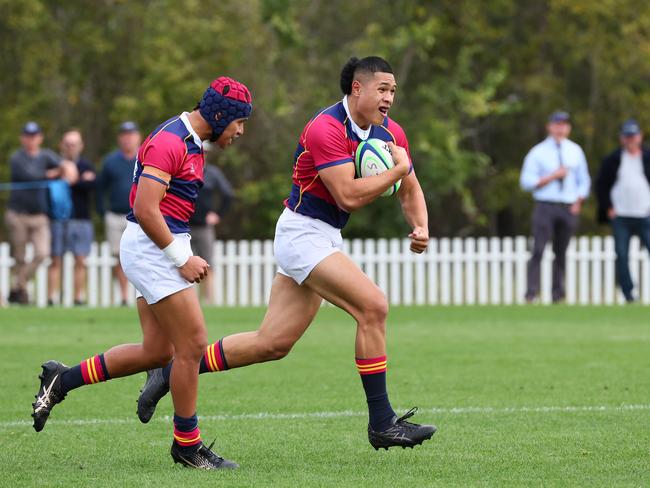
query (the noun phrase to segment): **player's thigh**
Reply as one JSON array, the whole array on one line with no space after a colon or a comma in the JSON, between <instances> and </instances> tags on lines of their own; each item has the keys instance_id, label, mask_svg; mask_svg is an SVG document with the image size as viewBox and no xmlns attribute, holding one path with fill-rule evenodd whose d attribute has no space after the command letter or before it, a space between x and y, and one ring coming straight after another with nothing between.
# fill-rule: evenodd
<instances>
[{"instance_id":1,"label":"player's thigh","mask_svg":"<svg viewBox=\"0 0 650 488\"><path fill-rule=\"evenodd\" d=\"M174 353L174 348L172 343L165 330L161 327L151 309L144 299L141 296L137 301L137 306L143 337L143 348L148 352L159 354L163 357L167 356L170 361Z\"/></svg>"},{"instance_id":2,"label":"player's thigh","mask_svg":"<svg viewBox=\"0 0 650 488\"><path fill-rule=\"evenodd\" d=\"M274 279L267 311L258 332L261 337L267 339L271 342L285 342L293 344L301 337L313 320L319 309L323 299L308 287L298 285L292 278L278 273Z\"/></svg>"},{"instance_id":3,"label":"player's thigh","mask_svg":"<svg viewBox=\"0 0 650 488\"><path fill-rule=\"evenodd\" d=\"M314 268L304 284L326 300L343 309L357 319L361 318L371 313L381 316L386 314L388 305L385 296L379 287L347 256L340 251L327 257Z\"/></svg>"},{"instance_id":4,"label":"player's thigh","mask_svg":"<svg viewBox=\"0 0 650 488\"><path fill-rule=\"evenodd\" d=\"M189 287L172 294L149 306L159 325L174 346L177 354L184 352L193 353L200 356L207 345L207 332L204 317L200 305L199 299L193 287Z\"/></svg>"}]
</instances>

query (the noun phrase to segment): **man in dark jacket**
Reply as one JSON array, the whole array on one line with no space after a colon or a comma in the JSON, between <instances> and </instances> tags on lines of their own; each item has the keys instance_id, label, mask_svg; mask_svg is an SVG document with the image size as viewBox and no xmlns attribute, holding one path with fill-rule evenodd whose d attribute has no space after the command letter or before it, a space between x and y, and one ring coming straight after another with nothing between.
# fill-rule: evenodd
<instances>
[{"instance_id":1,"label":"man in dark jacket","mask_svg":"<svg viewBox=\"0 0 650 488\"><path fill-rule=\"evenodd\" d=\"M628 257L630 238L637 234L650 253L650 151L642 146L643 137L639 124L631 118L623 123L620 134L621 147L604 158L596 182L596 191L599 205L598 216L600 222L611 222L615 241L617 275L620 287L627 301L634 302L633 284L628 265Z\"/></svg>"}]
</instances>

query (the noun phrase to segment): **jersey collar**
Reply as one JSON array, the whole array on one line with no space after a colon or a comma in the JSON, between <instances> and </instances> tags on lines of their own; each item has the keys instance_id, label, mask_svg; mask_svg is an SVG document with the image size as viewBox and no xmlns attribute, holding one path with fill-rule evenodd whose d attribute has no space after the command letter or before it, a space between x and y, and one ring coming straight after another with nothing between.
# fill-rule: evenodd
<instances>
[{"instance_id":1,"label":"jersey collar","mask_svg":"<svg viewBox=\"0 0 650 488\"><path fill-rule=\"evenodd\" d=\"M180 118L183 123L189 132L192 136L195 144L200 148L202 148L202 141L193 129L188 117L189 113L187 112L183 112L180 116Z\"/></svg>"},{"instance_id":2,"label":"jersey collar","mask_svg":"<svg viewBox=\"0 0 650 488\"><path fill-rule=\"evenodd\" d=\"M350 114L347 98L347 94L342 100L345 111L353 132L362 140L366 140L369 138L372 127L371 124L368 129L364 130L357 125L352 118Z\"/></svg>"}]
</instances>

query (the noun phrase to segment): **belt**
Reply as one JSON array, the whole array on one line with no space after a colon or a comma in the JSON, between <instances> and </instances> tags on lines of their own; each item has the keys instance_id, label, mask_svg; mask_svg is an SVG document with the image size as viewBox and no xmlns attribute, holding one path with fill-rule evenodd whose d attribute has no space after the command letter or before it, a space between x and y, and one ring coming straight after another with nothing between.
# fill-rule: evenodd
<instances>
[{"instance_id":1,"label":"belt","mask_svg":"<svg viewBox=\"0 0 650 488\"><path fill-rule=\"evenodd\" d=\"M536 200L536 203L548 205L559 206L565 207L569 207L573 204L571 203L558 202L548 201Z\"/></svg>"}]
</instances>

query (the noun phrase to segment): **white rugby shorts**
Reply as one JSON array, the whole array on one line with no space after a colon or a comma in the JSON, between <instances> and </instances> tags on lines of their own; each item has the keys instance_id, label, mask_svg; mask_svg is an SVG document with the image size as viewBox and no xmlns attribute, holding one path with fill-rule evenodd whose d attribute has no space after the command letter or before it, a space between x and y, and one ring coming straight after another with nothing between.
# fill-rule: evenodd
<instances>
[{"instance_id":1,"label":"white rugby shorts","mask_svg":"<svg viewBox=\"0 0 650 488\"><path fill-rule=\"evenodd\" d=\"M332 226L320 220L297 213L286 207L277 222L274 243L274 255L279 268L277 272L293 278L300 286L318 264L333 253L342 251L342 238L340 229Z\"/></svg>"},{"instance_id":2,"label":"white rugby shorts","mask_svg":"<svg viewBox=\"0 0 650 488\"><path fill-rule=\"evenodd\" d=\"M122 268L129 281L136 287L137 297L143 296L148 305L154 304L166 297L194 285L181 277L177 267L167 258L163 252L146 234L138 224L128 221L126 228L120 240L120 260ZM190 234L174 234L174 238L185 246L191 255Z\"/></svg>"}]
</instances>

